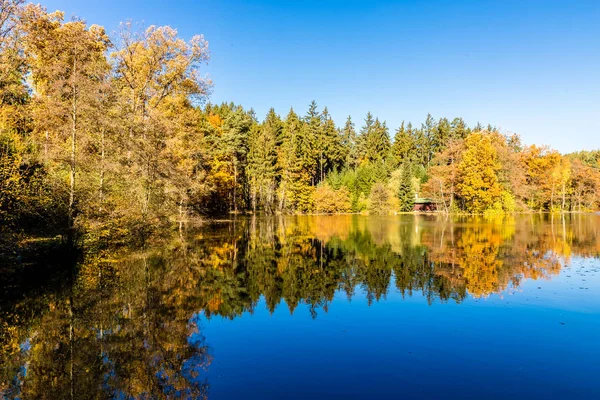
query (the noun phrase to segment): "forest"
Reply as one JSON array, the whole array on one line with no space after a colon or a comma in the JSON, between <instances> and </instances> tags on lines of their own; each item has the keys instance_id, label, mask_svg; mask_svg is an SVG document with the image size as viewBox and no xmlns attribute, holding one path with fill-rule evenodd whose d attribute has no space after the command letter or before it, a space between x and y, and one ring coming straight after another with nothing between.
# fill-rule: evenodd
<instances>
[{"instance_id":1,"label":"forest","mask_svg":"<svg viewBox=\"0 0 600 400\"><path fill-rule=\"evenodd\" d=\"M502 132L490 125L469 125L461 118L435 118L429 114L422 124L407 122L391 131L386 123L370 113L357 124L350 118L337 126L327 108L310 102L306 112L292 109L280 115L272 108L263 119L250 109L232 103L212 104L208 101L213 83L200 69L209 59L208 43L201 34L185 41L169 26L141 28L131 22L123 23L117 33L110 37L102 26L88 25L84 19L65 19L64 12L49 12L41 5L25 4L23 0L1 0L0 15L0 224L4 230L88 231L100 237L122 238L132 233L146 235L162 227L175 225L205 216L232 213L358 213L383 214L413 211L415 198L430 198L443 213L496 214L515 212L579 212L597 210L600 203L600 151L583 151L565 155L544 146L524 145L518 135Z\"/></svg>"}]
</instances>

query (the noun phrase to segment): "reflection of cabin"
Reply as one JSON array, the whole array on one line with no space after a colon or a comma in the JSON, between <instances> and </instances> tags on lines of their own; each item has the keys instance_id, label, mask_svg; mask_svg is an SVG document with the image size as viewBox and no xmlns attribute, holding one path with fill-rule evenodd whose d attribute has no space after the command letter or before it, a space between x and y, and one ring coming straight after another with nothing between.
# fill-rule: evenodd
<instances>
[{"instance_id":1,"label":"reflection of cabin","mask_svg":"<svg viewBox=\"0 0 600 400\"><path fill-rule=\"evenodd\" d=\"M415 200L414 207L413 211L426 212L431 212L436 211L436 204L433 199L427 198L416 198Z\"/></svg>"}]
</instances>

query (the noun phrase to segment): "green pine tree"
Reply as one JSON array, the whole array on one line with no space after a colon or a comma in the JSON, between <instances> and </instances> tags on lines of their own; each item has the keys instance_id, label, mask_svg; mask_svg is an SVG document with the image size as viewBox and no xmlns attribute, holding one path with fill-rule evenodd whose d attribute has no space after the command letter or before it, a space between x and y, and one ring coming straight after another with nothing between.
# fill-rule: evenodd
<instances>
[{"instance_id":1,"label":"green pine tree","mask_svg":"<svg viewBox=\"0 0 600 400\"><path fill-rule=\"evenodd\" d=\"M412 185L412 170L410 164L405 163L402 168L402 173L400 183L398 190L398 197L400 201L400 211L405 212L413 211L415 199L413 190Z\"/></svg>"},{"instance_id":2,"label":"green pine tree","mask_svg":"<svg viewBox=\"0 0 600 400\"><path fill-rule=\"evenodd\" d=\"M372 114L368 111L365 121L365 125L361 129L357 138L356 143L356 151L357 165L361 165L362 161L367 159L368 146L368 142L369 138L372 133L374 127L375 121L373 118Z\"/></svg>"},{"instance_id":3,"label":"green pine tree","mask_svg":"<svg viewBox=\"0 0 600 400\"><path fill-rule=\"evenodd\" d=\"M296 149L302 123L292 108L290 110L283 124L277 143L277 168L279 176L278 197L278 209L281 211L292 211L294 200L295 187L297 183L296 178L298 171L298 162Z\"/></svg>"},{"instance_id":4,"label":"green pine tree","mask_svg":"<svg viewBox=\"0 0 600 400\"><path fill-rule=\"evenodd\" d=\"M277 173L277 139L281 136L282 124L281 120L272 107L268 113L263 124L259 126L256 124L251 131L249 139L248 162L247 172L249 184L251 206L255 212L258 206L269 213L274 211L276 198L275 194Z\"/></svg>"},{"instance_id":5,"label":"green pine tree","mask_svg":"<svg viewBox=\"0 0 600 400\"><path fill-rule=\"evenodd\" d=\"M423 136L423 141L421 150L422 152L421 157L424 165L429 165L434 155L437 143L436 135L437 129L437 124L430 113L429 115L428 113L425 123L423 123L421 129Z\"/></svg>"},{"instance_id":6,"label":"green pine tree","mask_svg":"<svg viewBox=\"0 0 600 400\"><path fill-rule=\"evenodd\" d=\"M414 157L415 147L415 143L414 138L409 130L405 128L404 120L400 127L396 132L392 149L393 156L396 164L400 164Z\"/></svg>"},{"instance_id":7,"label":"green pine tree","mask_svg":"<svg viewBox=\"0 0 600 400\"><path fill-rule=\"evenodd\" d=\"M372 162L388 159L391 147L388 129L385 122L381 123L378 119L376 119L366 138L366 159Z\"/></svg>"},{"instance_id":8,"label":"green pine tree","mask_svg":"<svg viewBox=\"0 0 600 400\"><path fill-rule=\"evenodd\" d=\"M468 128L466 124L462 118L454 118L451 124L451 137L454 139L464 139L468 134Z\"/></svg>"},{"instance_id":9,"label":"green pine tree","mask_svg":"<svg viewBox=\"0 0 600 400\"><path fill-rule=\"evenodd\" d=\"M354 128L354 123L349 115L341 134L342 136L342 146L345 156L345 163L347 167L354 169L358 166L359 162L358 152L357 145L357 139L356 132Z\"/></svg>"},{"instance_id":10,"label":"green pine tree","mask_svg":"<svg viewBox=\"0 0 600 400\"><path fill-rule=\"evenodd\" d=\"M317 141L316 146L320 149L319 168L320 168L318 181L320 182L324 180L326 175L333 170L340 169L343 167L345 159L345 150L343 146L343 137L336 127L334 122L329 113L327 107L325 107L322 114L321 140Z\"/></svg>"}]
</instances>

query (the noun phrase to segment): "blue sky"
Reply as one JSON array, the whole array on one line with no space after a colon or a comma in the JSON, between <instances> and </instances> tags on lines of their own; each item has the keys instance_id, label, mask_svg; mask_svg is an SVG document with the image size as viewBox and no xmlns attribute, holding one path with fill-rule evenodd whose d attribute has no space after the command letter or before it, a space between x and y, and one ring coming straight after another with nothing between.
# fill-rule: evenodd
<instances>
[{"instance_id":1,"label":"blue sky","mask_svg":"<svg viewBox=\"0 0 600 400\"><path fill-rule=\"evenodd\" d=\"M283 116L292 108L304 115L311 100L328 107L336 122L341 125L350 114L359 127L368 110L386 122L393 132L403 120L421 124L429 111L435 118L461 116L472 126L478 121L494 124L504 131L519 133L526 144L547 144L563 152L600 148L600 1L536 1L532 0L474 1L240 1L209 0L163 1L156 0L97 1L50 0L42 2L51 10L59 9L114 31L120 22L129 19L149 25L171 25L186 39L201 32L210 43L211 61L205 69L215 83L210 102L232 101L255 109L261 119L272 106Z\"/></svg>"}]
</instances>

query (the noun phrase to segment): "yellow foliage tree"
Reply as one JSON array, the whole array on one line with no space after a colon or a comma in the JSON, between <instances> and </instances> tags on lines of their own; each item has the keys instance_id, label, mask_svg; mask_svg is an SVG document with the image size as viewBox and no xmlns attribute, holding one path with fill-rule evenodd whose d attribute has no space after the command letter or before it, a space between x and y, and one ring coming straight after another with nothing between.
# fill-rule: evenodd
<instances>
[{"instance_id":1,"label":"yellow foliage tree","mask_svg":"<svg viewBox=\"0 0 600 400\"><path fill-rule=\"evenodd\" d=\"M470 135L465 139L465 150L458 168L459 181L458 184L458 194L463 203L463 208L468 211L474 213L481 213L493 209L502 207L502 188L498 180L497 174L501 167L498 158L497 152L488 133L478 132Z\"/></svg>"},{"instance_id":2,"label":"yellow foliage tree","mask_svg":"<svg viewBox=\"0 0 600 400\"><path fill-rule=\"evenodd\" d=\"M335 190L327 184L324 184L317 187L313 194L313 200L314 208L317 213L344 213L351 212L352 208L349 193L345 187Z\"/></svg>"}]
</instances>

